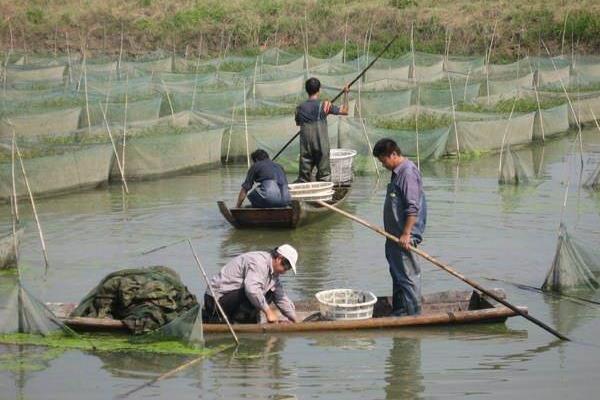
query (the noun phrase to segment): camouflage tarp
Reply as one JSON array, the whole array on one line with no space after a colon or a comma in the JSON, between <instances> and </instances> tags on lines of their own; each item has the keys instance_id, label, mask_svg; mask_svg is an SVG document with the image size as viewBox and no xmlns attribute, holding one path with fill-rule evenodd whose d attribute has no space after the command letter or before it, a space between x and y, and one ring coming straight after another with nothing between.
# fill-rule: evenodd
<instances>
[{"instance_id":1,"label":"camouflage tarp","mask_svg":"<svg viewBox=\"0 0 600 400\"><path fill-rule=\"evenodd\" d=\"M198 305L196 297L188 291L187 287L183 285L177 273L168 267L160 266L154 266L145 268L120 270L108 275L86 296L82 300L70 316L77 317L112 318L120 320L130 329L133 334L142 334L155 330L176 319Z\"/></svg>"}]
</instances>

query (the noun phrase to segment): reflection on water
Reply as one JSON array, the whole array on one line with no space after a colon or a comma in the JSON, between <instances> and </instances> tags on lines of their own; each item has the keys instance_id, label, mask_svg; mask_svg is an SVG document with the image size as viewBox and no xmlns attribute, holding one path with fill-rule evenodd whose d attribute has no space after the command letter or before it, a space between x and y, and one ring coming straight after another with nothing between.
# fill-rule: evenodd
<instances>
[{"instance_id":1,"label":"reflection on water","mask_svg":"<svg viewBox=\"0 0 600 400\"><path fill-rule=\"evenodd\" d=\"M284 276L284 284L292 299L312 297L317 290L351 287L388 295L391 285L383 250L384 239L336 214L293 231L235 230L222 218L215 204L218 199L233 204L246 170L241 165L151 182L130 182L131 194L124 199L119 185L56 198L40 199L38 209L48 247L51 268L46 282L41 279L43 272L39 242L29 207L23 202L20 209L27 228L20 252L25 279L33 294L46 301L77 301L107 273L125 267L163 264L173 267L193 293L202 294L205 287L185 240L190 236L209 276L232 257L244 251L269 249L287 241L300 251L298 276ZM596 398L595 377L600 350L574 342L555 344L552 336L523 320L515 317L504 325L468 326L407 331L387 331L242 337L242 346L206 360L178 376L141 391L138 398L152 397L201 398L331 398L338 399L463 397L467 394L485 394L490 398L542 397L550 399L573 395L561 382L573 382L582 398ZM539 145L516 150L536 176L534 185L498 187L498 155L484 155L477 159L447 160L421 164L429 206L429 220L423 248L477 281L486 276L538 286L552 261L564 192L565 154L573 137L563 137ZM120 394L186 361L185 357L131 353L101 354L68 351L42 363L42 369L24 370L21 378L11 371L0 371L0 397L79 399L84 392L87 400L102 399ZM597 332L600 327L598 309L504 286L512 303L527 305L533 315L581 341L598 344ZM378 183L375 176L358 176L344 208L379 225L389 172L384 170ZM568 225L595 244L600 241L600 194L585 190L578 196L574 187L565 216ZM465 288L461 282L422 262L424 293ZM11 292L16 276L1 274L0 300ZM600 143L597 132L584 132L584 148L589 159L592 145ZM225 338L209 339L208 347L231 339ZM0 205L0 215L10 215L8 205ZM0 357L15 350L0 346ZM584 177L596 165L586 162ZM572 183L577 182L577 171L572 170ZM0 221L7 228L8 217Z\"/></svg>"}]
</instances>

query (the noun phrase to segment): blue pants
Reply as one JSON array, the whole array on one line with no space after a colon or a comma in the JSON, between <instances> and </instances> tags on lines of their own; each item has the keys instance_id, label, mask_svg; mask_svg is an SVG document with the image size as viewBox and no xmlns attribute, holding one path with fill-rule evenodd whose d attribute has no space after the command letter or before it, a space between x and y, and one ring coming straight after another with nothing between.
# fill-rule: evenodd
<instances>
[{"instance_id":1,"label":"blue pants","mask_svg":"<svg viewBox=\"0 0 600 400\"><path fill-rule=\"evenodd\" d=\"M289 205L290 199L289 193L287 187L281 189L275 180L266 180L261 182L259 186L252 192L248 194L248 198L254 208L270 208L285 207Z\"/></svg>"},{"instance_id":2,"label":"blue pants","mask_svg":"<svg viewBox=\"0 0 600 400\"><path fill-rule=\"evenodd\" d=\"M409 315L418 315L421 311L421 277L420 268L413 253L405 251L396 243L386 239L385 248L386 258L389 264L389 268L393 283L392 314L396 316Z\"/></svg>"}]
</instances>

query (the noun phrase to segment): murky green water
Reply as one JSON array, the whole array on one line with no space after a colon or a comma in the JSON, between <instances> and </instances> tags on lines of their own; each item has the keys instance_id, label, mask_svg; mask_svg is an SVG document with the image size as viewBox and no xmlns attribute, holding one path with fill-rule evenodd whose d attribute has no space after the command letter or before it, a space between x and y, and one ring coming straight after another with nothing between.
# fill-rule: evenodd
<instances>
[{"instance_id":1,"label":"murky green water","mask_svg":"<svg viewBox=\"0 0 600 400\"><path fill-rule=\"evenodd\" d=\"M497 183L498 156L489 156L478 160L441 162L422 166L430 209L424 249L489 287L504 287L513 303L529 306L530 312L575 339L572 343L557 343L550 335L522 319L512 318L507 324L398 331L244 337L238 353L224 352L177 376L138 393L131 398L332 398L336 399L461 398L469 395L475 398L595 398L599 387L597 361L600 357L600 308L560 301L485 278L492 277L540 287L553 257L564 190L565 153L572 136L519 152L539 174L536 184L523 187L499 187ZM292 298L306 297L326 288L355 287L388 294L392 289L383 252L383 240L370 231L335 215L294 231L234 231L220 215L214 201L223 199L233 202L245 171L237 166L169 179L129 184L131 193L125 200L119 185L41 201L38 206L49 252L50 268L45 281L39 244L29 209L23 204L21 211L28 228L21 249L26 281L31 290L45 301L77 301L107 273L124 267L163 264L174 267L193 292L201 294L205 284L185 242L145 255L144 251L192 237L205 268L212 274L232 256L244 251L270 248L285 241L294 244L300 251L299 274L283 278ZM18 368L0 372L0 398L63 399L103 399L118 395L185 361L185 357L138 354L97 354L75 351L39 356L40 350L0 346L0 365L8 365L10 359L27 360ZM600 241L600 194L577 189L577 178L574 172L566 216L568 227L597 245ZM379 224L387 172L378 184L374 176L357 177L345 209ZM467 288L464 284L423 262L423 292ZM600 134L590 130L584 135L585 178L600 159ZM3 222L8 220L9 210L5 204L0 209ZM2 277L2 291L11 285L9 277ZM209 346L228 340L207 338Z\"/></svg>"}]
</instances>

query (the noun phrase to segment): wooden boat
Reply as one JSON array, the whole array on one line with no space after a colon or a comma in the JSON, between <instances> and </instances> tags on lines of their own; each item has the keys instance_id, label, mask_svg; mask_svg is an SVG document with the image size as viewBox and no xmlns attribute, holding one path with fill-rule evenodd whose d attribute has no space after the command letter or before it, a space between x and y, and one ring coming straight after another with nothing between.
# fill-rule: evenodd
<instances>
[{"instance_id":1,"label":"wooden boat","mask_svg":"<svg viewBox=\"0 0 600 400\"><path fill-rule=\"evenodd\" d=\"M494 305L487 297L474 291L447 291L423 296L422 314L417 316L391 317L391 299L387 297L379 297L374 309L373 318L361 320L347 320L329 321L319 320L319 306L316 299L297 302L296 307L297 315L303 322L295 323L263 324L234 324L235 331L239 333L274 333L382 329L448 325L499 322L503 322L509 317L518 315L511 310L503 306ZM71 318L67 316L74 308L76 304L55 303L48 303L49 308L71 328L81 331L127 331L121 320L89 318ZM227 333L229 328L224 324L214 324L204 323L204 332L208 334L215 333ZM495 288L495 293L505 298L504 292ZM523 311L527 312L527 307L520 307Z\"/></svg>"},{"instance_id":2,"label":"wooden boat","mask_svg":"<svg viewBox=\"0 0 600 400\"><path fill-rule=\"evenodd\" d=\"M17 264L17 252L23 232L23 228L21 228L16 231L16 247L15 244L15 240L12 233L4 236L0 237L0 269L15 267Z\"/></svg>"},{"instance_id":3,"label":"wooden boat","mask_svg":"<svg viewBox=\"0 0 600 400\"><path fill-rule=\"evenodd\" d=\"M331 210L309 201L301 201L293 200L291 207L277 208L254 208L250 207L232 208L228 208L222 200L217 202L220 211L227 221L232 224L235 228L254 228L258 227L273 228L296 228L296 227L314 220L326 214L331 213ZM349 194L351 189L351 185L339 185L334 187L334 192L333 199L327 203L334 205L339 205L345 201Z\"/></svg>"}]
</instances>

